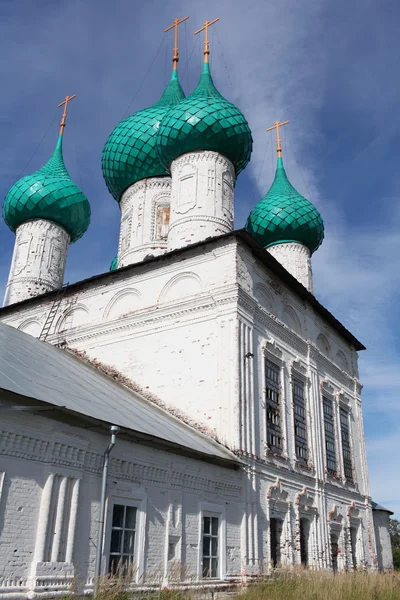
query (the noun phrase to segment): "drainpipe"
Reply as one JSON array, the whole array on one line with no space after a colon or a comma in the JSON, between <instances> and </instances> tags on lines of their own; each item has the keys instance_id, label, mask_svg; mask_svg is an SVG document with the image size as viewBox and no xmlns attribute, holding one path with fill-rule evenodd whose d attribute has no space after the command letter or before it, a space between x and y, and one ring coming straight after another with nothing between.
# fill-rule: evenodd
<instances>
[{"instance_id":1,"label":"drainpipe","mask_svg":"<svg viewBox=\"0 0 400 600\"><path fill-rule=\"evenodd\" d=\"M105 507L107 483L109 463L109 456L116 443L116 436L120 430L120 427L116 426L110 426L111 440L104 454L102 482L100 508L97 547L96 555L95 572L93 590L93 596L96 597L98 590L98 585L101 572L101 564L103 545L104 526L105 518Z\"/></svg>"}]
</instances>

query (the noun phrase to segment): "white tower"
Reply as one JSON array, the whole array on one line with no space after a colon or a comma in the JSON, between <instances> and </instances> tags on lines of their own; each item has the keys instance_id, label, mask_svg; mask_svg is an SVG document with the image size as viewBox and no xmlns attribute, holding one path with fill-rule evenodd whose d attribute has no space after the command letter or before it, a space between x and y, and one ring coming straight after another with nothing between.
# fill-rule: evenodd
<instances>
[{"instance_id":1,"label":"white tower","mask_svg":"<svg viewBox=\"0 0 400 600\"><path fill-rule=\"evenodd\" d=\"M311 255L322 243L324 236L324 226L321 216L313 204L298 193L287 178L282 159L282 150L279 129L282 125L286 125L288 121L281 123L277 120L275 125L267 130L277 129L277 147L278 161L274 180L267 194L252 210L246 223L246 230L298 280L309 291L313 294L313 286L311 260Z\"/></svg>"},{"instance_id":2,"label":"white tower","mask_svg":"<svg viewBox=\"0 0 400 600\"><path fill-rule=\"evenodd\" d=\"M232 231L234 223L234 187L237 175L247 164L250 158L252 147L252 137L247 121L238 108L224 98L215 87L210 73L209 54L208 27L219 19L207 23L195 33L205 30L204 66L199 83L193 93L169 111L161 122L157 137L157 148L161 162L171 170L172 187L168 243L168 251L172 250Z\"/></svg>"}]
</instances>

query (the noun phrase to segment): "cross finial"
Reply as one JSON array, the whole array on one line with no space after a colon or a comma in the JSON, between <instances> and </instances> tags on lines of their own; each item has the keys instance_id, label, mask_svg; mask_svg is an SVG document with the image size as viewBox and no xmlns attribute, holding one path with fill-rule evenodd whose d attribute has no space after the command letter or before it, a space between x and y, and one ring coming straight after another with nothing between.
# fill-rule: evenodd
<instances>
[{"instance_id":1,"label":"cross finial","mask_svg":"<svg viewBox=\"0 0 400 600\"><path fill-rule=\"evenodd\" d=\"M276 135L277 149L278 157L279 159L282 155L282 151L280 135L279 128L289 123L289 121L282 122L276 121L274 126L270 127L265 131L270 131L274 129L276 129Z\"/></svg>"},{"instance_id":2,"label":"cross finial","mask_svg":"<svg viewBox=\"0 0 400 600\"><path fill-rule=\"evenodd\" d=\"M174 28L174 54L172 59L173 61L173 71L177 70L177 64L179 60L178 45L178 26L189 18L189 16L187 16L181 19L177 18L176 18L171 26L165 29L164 28L164 32L167 32L173 28Z\"/></svg>"},{"instance_id":3,"label":"cross finial","mask_svg":"<svg viewBox=\"0 0 400 600\"><path fill-rule=\"evenodd\" d=\"M66 96L65 100L58 105L58 107L60 107L64 105L64 109L60 125L60 135L62 135L66 124L67 108L69 101L70 101L76 97L76 94L71 96Z\"/></svg>"},{"instance_id":4,"label":"cross finial","mask_svg":"<svg viewBox=\"0 0 400 600\"><path fill-rule=\"evenodd\" d=\"M217 18L212 21L205 21L204 26L196 31L195 35L199 33L204 30L205 30L204 52L204 62L207 63L209 62L209 56L210 52L209 49L208 28L219 20L219 18Z\"/></svg>"}]
</instances>

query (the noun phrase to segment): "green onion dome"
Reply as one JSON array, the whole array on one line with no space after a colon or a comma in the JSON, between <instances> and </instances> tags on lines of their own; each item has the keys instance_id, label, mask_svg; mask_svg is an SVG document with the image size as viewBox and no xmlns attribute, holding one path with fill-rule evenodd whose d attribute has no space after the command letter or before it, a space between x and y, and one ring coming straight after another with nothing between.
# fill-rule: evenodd
<instances>
[{"instance_id":1,"label":"green onion dome","mask_svg":"<svg viewBox=\"0 0 400 600\"><path fill-rule=\"evenodd\" d=\"M279 156L274 180L267 194L252 210L244 227L264 248L281 243L296 242L304 245L313 253L322 243L324 236L324 226L322 218L316 208L306 199L296 191L287 178L282 160Z\"/></svg>"},{"instance_id":2,"label":"green onion dome","mask_svg":"<svg viewBox=\"0 0 400 600\"><path fill-rule=\"evenodd\" d=\"M76 241L85 233L89 226L91 212L89 203L85 195L72 180L64 164L62 149L63 134L60 134L56 147L51 157L44 167L31 175L25 176L15 183L8 192L3 205L3 217L9 228L13 231L21 224L29 220L44 219L55 223L65 229L70 236L72 242Z\"/></svg>"},{"instance_id":3,"label":"green onion dome","mask_svg":"<svg viewBox=\"0 0 400 600\"><path fill-rule=\"evenodd\" d=\"M161 120L171 108L182 100L185 96L178 79L178 72L174 69L171 79L159 101L151 107L142 110L128 117L118 124L109 137L104 147L102 155L102 166L103 174L107 187L114 198L119 201L124 191L136 182L144 178L169 175L167 169L161 164L156 151L156 136Z\"/></svg>"},{"instance_id":4,"label":"green onion dome","mask_svg":"<svg viewBox=\"0 0 400 600\"><path fill-rule=\"evenodd\" d=\"M110 265L110 266L109 270L112 271L117 270L118 266L118 255L116 255L112 261Z\"/></svg>"},{"instance_id":5,"label":"green onion dome","mask_svg":"<svg viewBox=\"0 0 400 600\"><path fill-rule=\"evenodd\" d=\"M209 64L206 62L198 85L192 94L168 112L161 122L157 137L157 149L161 162L168 168L174 159L185 153L200 150L209 150L217 152L228 158L233 164L237 175L241 172L249 162L252 150L252 135L248 124L245 118L238 108L224 98L215 87L210 73Z\"/></svg>"}]
</instances>

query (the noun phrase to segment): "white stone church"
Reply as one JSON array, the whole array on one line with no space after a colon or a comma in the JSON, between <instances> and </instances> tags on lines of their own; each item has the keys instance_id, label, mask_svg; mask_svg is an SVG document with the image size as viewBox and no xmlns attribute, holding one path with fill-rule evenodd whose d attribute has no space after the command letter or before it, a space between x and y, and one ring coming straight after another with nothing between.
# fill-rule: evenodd
<instances>
[{"instance_id":1,"label":"white stone church","mask_svg":"<svg viewBox=\"0 0 400 600\"><path fill-rule=\"evenodd\" d=\"M323 221L315 207L292 187L284 170L278 125L278 160L275 178L265 197L253 209L243 230L233 231L235 180L251 159L252 136L244 115L216 90L210 74L207 36L204 67L197 87L186 99L178 79L176 51L172 78L159 102L119 122L104 146L102 167L106 185L122 210L118 254L108 272L65 286L63 280L69 244L78 240L90 225L90 202L70 178L63 161L62 146L66 117L67 97L57 147L46 166L16 182L4 199L3 218L17 236L3 308L0 312L0 594L9 599L63 594L77 578L81 590L92 591L95 575L128 569L134 586L182 585L223 590L280 566L301 564L318 569L388 569L393 566L388 528L390 512L371 500L365 446L357 353L365 347L314 297L311 256L324 239ZM106 483L103 524L101 495L103 473ZM110 447L111 426L120 430Z\"/></svg>"}]
</instances>

